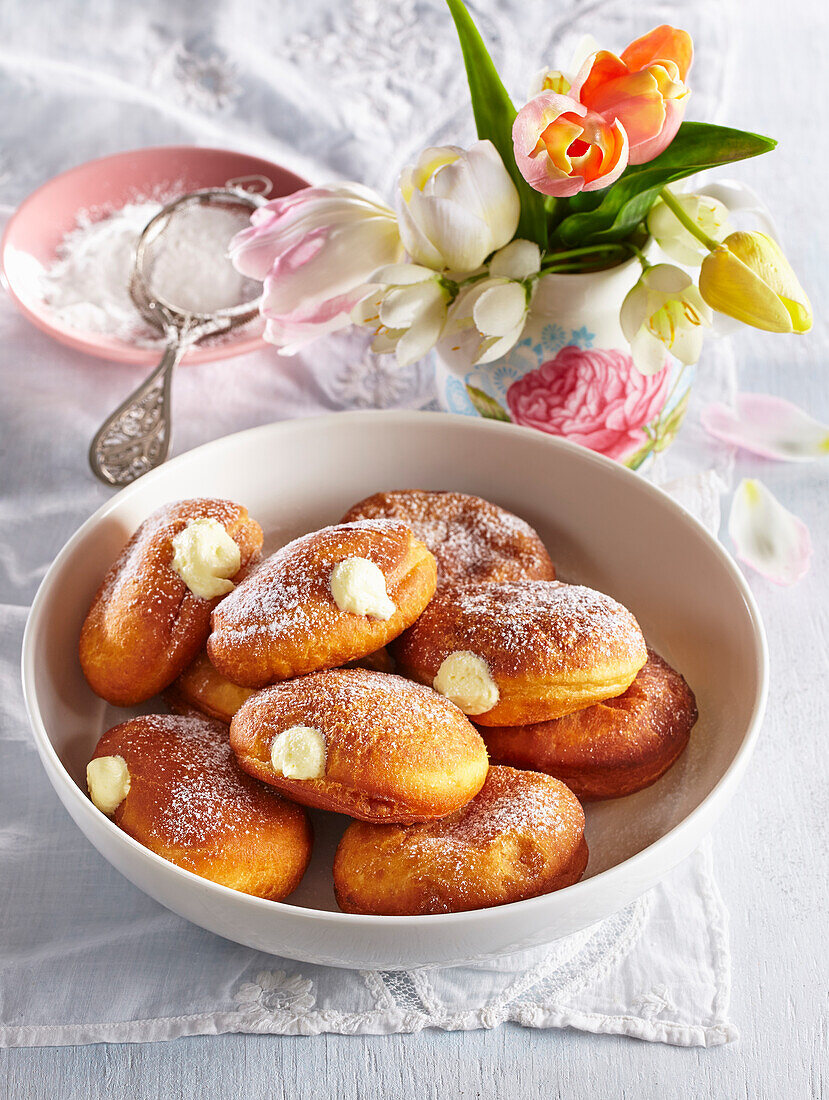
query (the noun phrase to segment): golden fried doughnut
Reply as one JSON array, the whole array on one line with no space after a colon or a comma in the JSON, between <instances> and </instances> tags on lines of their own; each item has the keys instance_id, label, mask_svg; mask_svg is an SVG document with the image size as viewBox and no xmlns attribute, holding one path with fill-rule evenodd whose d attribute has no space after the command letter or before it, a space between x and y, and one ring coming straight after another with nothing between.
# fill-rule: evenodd
<instances>
[{"instance_id":1,"label":"golden fried doughnut","mask_svg":"<svg viewBox=\"0 0 829 1100\"><path fill-rule=\"evenodd\" d=\"M242 768L303 804L342 813L368 821L417 821L443 816L460 808L478 792L486 776L488 762L483 742L477 730L454 705L430 689L396 676L358 669L338 669L316 673L258 691L240 709L231 722L230 741Z\"/></svg>"},{"instance_id":2,"label":"golden fried doughnut","mask_svg":"<svg viewBox=\"0 0 829 1100\"><path fill-rule=\"evenodd\" d=\"M607 799L629 794L651 785L669 769L685 749L698 714L694 695L681 675L649 649L647 662L624 694L554 720L526 726L491 728L482 732L493 761L548 773L563 781L583 800Z\"/></svg>"},{"instance_id":3,"label":"golden fried doughnut","mask_svg":"<svg viewBox=\"0 0 829 1100\"><path fill-rule=\"evenodd\" d=\"M105 577L84 622L80 638L79 655L83 671L93 691L114 705L128 706L142 702L165 688L186 668L204 646L210 627L210 613L220 597L206 598L195 594L172 566L176 550L173 539L201 523L220 525L239 549L239 567L227 584L242 576L250 562L258 556L263 540L261 529L242 506L223 500L197 499L170 504L156 511L139 527Z\"/></svg>"},{"instance_id":4,"label":"golden fried doughnut","mask_svg":"<svg viewBox=\"0 0 829 1100\"><path fill-rule=\"evenodd\" d=\"M215 609L208 646L209 659L229 679L244 686L261 687L277 681L357 660L379 650L415 620L435 592L436 562L426 547L399 521L373 520L330 527L296 539L267 559Z\"/></svg>"},{"instance_id":5,"label":"golden fried doughnut","mask_svg":"<svg viewBox=\"0 0 829 1100\"><path fill-rule=\"evenodd\" d=\"M165 700L174 712L182 714L198 712L228 724L241 706L253 693L254 689L242 687L232 682L214 667L204 649L163 694Z\"/></svg>"},{"instance_id":6,"label":"golden fried doughnut","mask_svg":"<svg viewBox=\"0 0 829 1100\"><path fill-rule=\"evenodd\" d=\"M252 695L255 689L243 687L234 683L217 670L209 660L204 650L162 695L173 711L180 714L200 713L228 724L244 702ZM384 648L347 666L386 672L393 672L393 665L388 650Z\"/></svg>"},{"instance_id":7,"label":"golden fried doughnut","mask_svg":"<svg viewBox=\"0 0 829 1100\"><path fill-rule=\"evenodd\" d=\"M555 578L555 570L544 544L531 526L515 515L479 497L456 492L435 492L419 490L400 490L377 493L354 505L346 514L342 522L385 517L401 520L425 543L438 562L438 585L460 581L489 582Z\"/></svg>"},{"instance_id":8,"label":"golden fried doughnut","mask_svg":"<svg viewBox=\"0 0 829 1100\"><path fill-rule=\"evenodd\" d=\"M392 650L400 672L445 693L479 724L487 726L520 725L555 718L624 692L648 657L644 640L634 615L610 597L589 588L552 581L537 580L506 583L454 585L442 588L415 624L397 642Z\"/></svg>"},{"instance_id":9,"label":"golden fried doughnut","mask_svg":"<svg viewBox=\"0 0 829 1100\"><path fill-rule=\"evenodd\" d=\"M311 857L312 833L305 811L240 770L228 743L227 726L199 716L154 715L135 718L109 730L98 742L87 776L92 798L102 811L111 813L119 827L150 850L182 868L236 890L277 901L296 889Z\"/></svg>"},{"instance_id":10,"label":"golden fried doughnut","mask_svg":"<svg viewBox=\"0 0 829 1100\"><path fill-rule=\"evenodd\" d=\"M505 904L551 892L578 882L585 869L589 855L584 837L584 813L577 799L563 783L542 774L492 766L479 794L457 813L437 821L407 826L354 823L348 827L337 849L334 864L335 893L340 908L351 913L399 916L457 912Z\"/></svg>"}]
</instances>

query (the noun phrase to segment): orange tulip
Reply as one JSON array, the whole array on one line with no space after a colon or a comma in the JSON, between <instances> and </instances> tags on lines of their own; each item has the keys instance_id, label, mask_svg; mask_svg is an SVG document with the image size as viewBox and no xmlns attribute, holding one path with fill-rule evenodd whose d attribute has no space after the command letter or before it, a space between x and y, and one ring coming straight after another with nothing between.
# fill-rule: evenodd
<instances>
[{"instance_id":1,"label":"orange tulip","mask_svg":"<svg viewBox=\"0 0 829 1100\"><path fill-rule=\"evenodd\" d=\"M628 135L630 164L640 164L652 160L671 143L682 121L690 92L684 82L693 57L692 41L687 32L663 25L631 43L619 57L607 51L598 51L586 61L568 93L590 110L610 121L619 121Z\"/></svg>"}]
</instances>

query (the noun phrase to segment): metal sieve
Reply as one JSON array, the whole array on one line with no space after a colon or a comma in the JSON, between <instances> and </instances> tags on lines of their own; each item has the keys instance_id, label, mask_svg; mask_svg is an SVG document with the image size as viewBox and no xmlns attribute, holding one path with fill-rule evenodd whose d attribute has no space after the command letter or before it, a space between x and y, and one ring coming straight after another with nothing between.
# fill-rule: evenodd
<instances>
[{"instance_id":1,"label":"metal sieve","mask_svg":"<svg viewBox=\"0 0 829 1100\"><path fill-rule=\"evenodd\" d=\"M144 319L165 337L165 347L159 364L134 392L104 421L90 444L89 459L93 472L107 484L123 486L163 463L170 452L172 427L171 410L171 382L174 369L188 349L206 338L223 335L255 318L259 310L261 287L256 298L208 313L198 313L165 299L151 289L151 270L163 245L164 235L175 218L188 208L206 206L254 209L267 201L264 194L252 189L260 183L270 190L270 181L262 177L231 180L224 188L208 188L187 193L164 206L148 223L138 240L129 285L132 300Z\"/></svg>"}]
</instances>

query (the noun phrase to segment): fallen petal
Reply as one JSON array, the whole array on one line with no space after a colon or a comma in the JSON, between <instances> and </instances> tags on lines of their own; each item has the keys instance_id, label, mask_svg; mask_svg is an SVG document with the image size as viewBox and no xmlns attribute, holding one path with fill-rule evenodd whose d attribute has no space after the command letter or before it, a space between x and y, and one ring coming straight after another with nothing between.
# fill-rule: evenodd
<instances>
[{"instance_id":1,"label":"fallen petal","mask_svg":"<svg viewBox=\"0 0 829 1100\"><path fill-rule=\"evenodd\" d=\"M812 547L808 529L802 521L784 508L763 483L756 479L743 479L738 486L731 507L728 528L738 559L774 583L781 585L792 585L801 579L809 569Z\"/></svg>"},{"instance_id":2,"label":"fallen petal","mask_svg":"<svg viewBox=\"0 0 829 1100\"><path fill-rule=\"evenodd\" d=\"M754 393L737 394L735 410L717 402L709 406L702 412L702 422L707 431L716 438L768 458L786 461L809 461L829 456L829 426L822 424L792 402L774 396Z\"/></svg>"}]
</instances>

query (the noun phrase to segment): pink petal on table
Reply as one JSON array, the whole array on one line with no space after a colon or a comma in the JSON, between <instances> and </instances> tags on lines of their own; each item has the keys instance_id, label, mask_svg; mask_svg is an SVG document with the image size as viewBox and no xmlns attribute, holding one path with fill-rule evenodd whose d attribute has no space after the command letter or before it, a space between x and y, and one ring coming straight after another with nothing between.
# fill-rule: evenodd
<instances>
[{"instance_id":1,"label":"pink petal on table","mask_svg":"<svg viewBox=\"0 0 829 1100\"><path fill-rule=\"evenodd\" d=\"M701 418L704 427L714 437L768 458L787 461L809 461L822 457L829 457L829 426L822 424L796 405L782 398L756 393L737 394L735 410L717 402L703 410Z\"/></svg>"},{"instance_id":2,"label":"pink petal on table","mask_svg":"<svg viewBox=\"0 0 829 1100\"><path fill-rule=\"evenodd\" d=\"M808 529L802 521L784 508L763 483L756 479L743 479L738 486L731 507L728 528L738 559L778 585L793 585L808 572L812 551L811 541Z\"/></svg>"}]
</instances>

